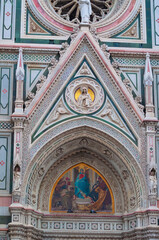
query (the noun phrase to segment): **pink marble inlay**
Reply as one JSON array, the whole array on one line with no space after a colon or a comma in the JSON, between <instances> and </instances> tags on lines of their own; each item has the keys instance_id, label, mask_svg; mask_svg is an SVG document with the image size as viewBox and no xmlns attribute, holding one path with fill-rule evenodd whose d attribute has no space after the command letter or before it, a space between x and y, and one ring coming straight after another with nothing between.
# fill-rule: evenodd
<instances>
[{"instance_id":1,"label":"pink marble inlay","mask_svg":"<svg viewBox=\"0 0 159 240\"><path fill-rule=\"evenodd\" d=\"M8 13L7 11L6 16L10 16L11 15L9 11Z\"/></svg>"},{"instance_id":2,"label":"pink marble inlay","mask_svg":"<svg viewBox=\"0 0 159 240\"><path fill-rule=\"evenodd\" d=\"M0 207L3 207L1 206L7 207L11 205L12 201L12 197L11 196L7 197L3 196L5 197L1 196L0 199Z\"/></svg>"},{"instance_id":3,"label":"pink marble inlay","mask_svg":"<svg viewBox=\"0 0 159 240\"><path fill-rule=\"evenodd\" d=\"M6 163L2 160L1 162L0 162L1 167L2 166Z\"/></svg>"},{"instance_id":4,"label":"pink marble inlay","mask_svg":"<svg viewBox=\"0 0 159 240\"><path fill-rule=\"evenodd\" d=\"M69 27L60 23L56 21L52 18L43 10L38 1L39 0L33 0L34 4L35 5L37 9L40 13L42 15L50 22L56 26L68 31L73 32L73 28L71 27Z\"/></svg>"},{"instance_id":5,"label":"pink marble inlay","mask_svg":"<svg viewBox=\"0 0 159 240\"><path fill-rule=\"evenodd\" d=\"M6 91L8 90L4 89L1 91L5 94L8 92Z\"/></svg>"},{"instance_id":6,"label":"pink marble inlay","mask_svg":"<svg viewBox=\"0 0 159 240\"><path fill-rule=\"evenodd\" d=\"M109 25L99 28L96 30L98 33L105 31L114 27L120 24L130 13L133 9L136 2L136 0L132 0L130 5L129 6L127 10L118 20L114 22L109 24Z\"/></svg>"}]
</instances>

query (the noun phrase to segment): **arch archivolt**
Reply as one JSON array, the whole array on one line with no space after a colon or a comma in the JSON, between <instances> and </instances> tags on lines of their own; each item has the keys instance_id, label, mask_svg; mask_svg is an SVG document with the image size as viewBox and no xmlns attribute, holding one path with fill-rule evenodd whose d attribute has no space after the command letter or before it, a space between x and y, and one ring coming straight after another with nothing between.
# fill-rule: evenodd
<instances>
[{"instance_id":1,"label":"arch archivolt","mask_svg":"<svg viewBox=\"0 0 159 240\"><path fill-rule=\"evenodd\" d=\"M126 211L130 212L137 208L142 206L142 199L147 199L146 184L142 172L139 165L125 148L112 138L105 134L105 136L101 133L92 129L80 129L82 128L76 130L76 132L68 132L49 142L38 153L34 159L30 163L27 169L22 186L23 190L27 195L22 197L25 198L27 203L43 211L49 211L49 198L53 185L63 172L74 165L83 162L98 170L108 182L112 190L115 201L115 212L120 213Z\"/></svg>"}]
</instances>

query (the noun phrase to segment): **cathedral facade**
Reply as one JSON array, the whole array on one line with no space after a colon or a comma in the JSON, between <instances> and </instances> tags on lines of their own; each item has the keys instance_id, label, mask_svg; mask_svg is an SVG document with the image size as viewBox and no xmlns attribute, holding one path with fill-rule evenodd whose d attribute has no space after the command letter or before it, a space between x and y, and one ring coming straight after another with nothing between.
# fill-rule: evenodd
<instances>
[{"instance_id":1,"label":"cathedral facade","mask_svg":"<svg viewBox=\"0 0 159 240\"><path fill-rule=\"evenodd\" d=\"M0 28L0 240L85 240L155 240L159 239L159 91L159 2L155 0L16 0L1 0L0 15L1 19Z\"/></svg>"}]
</instances>

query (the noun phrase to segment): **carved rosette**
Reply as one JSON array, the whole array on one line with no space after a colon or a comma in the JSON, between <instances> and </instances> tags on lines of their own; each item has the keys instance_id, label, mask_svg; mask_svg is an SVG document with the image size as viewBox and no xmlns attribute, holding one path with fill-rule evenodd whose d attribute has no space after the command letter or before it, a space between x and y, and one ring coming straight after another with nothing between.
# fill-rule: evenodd
<instances>
[{"instance_id":1,"label":"carved rosette","mask_svg":"<svg viewBox=\"0 0 159 240\"><path fill-rule=\"evenodd\" d=\"M65 93L65 97L66 101L70 108L76 112L83 114L90 114L95 112L100 109L103 104L105 98L103 89L99 83L98 83L94 80L87 78L78 78L70 83L66 89Z\"/></svg>"}]
</instances>

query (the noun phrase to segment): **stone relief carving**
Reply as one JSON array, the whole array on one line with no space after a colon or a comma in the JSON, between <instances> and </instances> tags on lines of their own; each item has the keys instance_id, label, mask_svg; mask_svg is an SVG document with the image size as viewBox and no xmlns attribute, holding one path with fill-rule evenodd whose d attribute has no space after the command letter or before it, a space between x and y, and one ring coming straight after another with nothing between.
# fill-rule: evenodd
<instances>
[{"instance_id":1,"label":"stone relief carving","mask_svg":"<svg viewBox=\"0 0 159 240\"><path fill-rule=\"evenodd\" d=\"M133 208L134 208L136 204L136 200L135 196L132 196L130 199L130 207Z\"/></svg>"},{"instance_id":2,"label":"stone relief carving","mask_svg":"<svg viewBox=\"0 0 159 240\"><path fill-rule=\"evenodd\" d=\"M35 97L35 95L39 92L47 78L45 77L47 76L42 75L36 85L36 93L34 93L30 91L28 93L27 100L25 102L25 108L27 108Z\"/></svg>"},{"instance_id":3,"label":"stone relief carving","mask_svg":"<svg viewBox=\"0 0 159 240\"><path fill-rule=\"evenodd\" d=\"M129 174L127 170L123 170L122 173L123 179L126 180L129 176Z\"/></svg>"},{"instance_id":4,"label":"stone relief carving","mask_svg":"<svg viewBox=\"0 0 159 240\"><path fill-rule=\"evenodd\" d=\"M118 62L114 61L113 60L112 65L116 72L118 76L120 76L122 71L120 70Z\"/></svg>"},{"instance_id":5,"label":"stone relief carving","mask_svg":"<svg viewBox=\"0 0 159 240\"><path fill-rule=\"evenodd\" d=\"M121 121L118 117L109 101L108 100L105 108L105 110L99 115L103 118L108 117L111 121L118 125L122 128L124 127L123 123Z\"/></svg>"},{"instance_id":6,"label":"stone relief carving","mask_svg":"<svg viewBox=\"0 0 159 240\"><path fill-rule=\"evenodd\" d=\"M127 78L126 77L123 81L124 84L128 91L133 97L134 98L133 94L132 93L132 89L130 80ZM136 96L135 99L134 99L139 108L142 113L143 113L144 109L144 106L141 104L142 100L140 96Z\"/></svg>"},{"instance_id":7,"label":"stone relief carving","mask_svg":"<svg viewBox=\"0 0 159 240\"><path fill-rule=\"evenodd\" d=\"M33 33L45 33L45 34L48 32L43 29L30 17L29 20L30 26L29 24L30 32Z\"/></svg>"},{"instance_id":8,"label":"stone relief carving","mask_svg":"<svg viewBox=\"0 0 159 240\"><path fill-rule=\"evenodd\" d=\"M89 75L90 74L90 70L88 68L87 64L85 62L82 67L83 68L81 68L79 73L82 75Z\"/></svg>"},{"instance_id":9,"label":"stone relief carving","mask_svg":"<svg viewBox=\"0 0 159 240\"><path fill-rule=\"evenodd\" d=\"M34 98L35 96L35 94L31 92L29 92L27 98L27 100L25 102L25 108L27 108L30 104Z\"/></svg>"},{"instance_id":10,"label":"stone relief carving","mask_svg":"<svg viewBox=\"0 0 159 240\"><path fill-rule=\"evenodd\" d=\"M46 80L46 76L42 75L40 78L39 82L36 84L37 89L36 93L40 90Z\"/></svg>"},{"instance_id":11,"label":"stone relief carving","mask_svg":"<svg viewBox=\"0 0 159 240\"><path fill-rule=\"evenodd\" d=\"M33 193L32 196L32 204L35 205L36 203L36 193Z\"/></svg>"},{"instance_id":12,"label":"stone relief carving","mask_svg":"<svg viewBox=\"0 0 159 240\"><path fill-rule=\"evenodd\" d=\"M39 177L42 177L45 171L43 166L42 168L39 169L38 174Z\"/></svg>"},{"instance_id":13,"label":"stone relief carving","mask_svg":"<svg viewBox=\"0 0 159 240\"><path fill-rule=\"evenodd\" d=\"M120 36L127 37L134 37L134 38L138 37L138 26L137 21L136 21L131 28L130 28Z\"/></svg>"},{"instance_id":14,"label":"stone relief carving","mask_svg":"<svg viewBox=\"0 0 159 240\"><path fill-rule=\"evenodd\" d=\"M62 43L62 47L60 51L60 58L62 58L62 57L66 51L68 49L69 45L67 42L63 42L65 43Z\"/></svg>"},{"instance_id":15,"label":"stone relief carving","mask_svg":"<svg viewBox=\"0 0 159 240\"><path fill-rule=\"evenodd\" d=\"M112 152L108 149L106 149L102 152L108 157L112 157Z\"/></svg>"},{"instance_id":16,"label":"stone relief carving","mask_svg":"<svg viewBox=\"0 0 159 240\"><path fill-rule=\"evenodd\" d=\"M75 80L69 84L66 90L65 95L66 100L68 104L74 111L84 114L89 114L94 112L98 110L102 105L104 101L104 92L101 86L95 81L91 79L85 78L81 78L76 80Z\"/></svg>"},{"instance_id":17,"label":"stone relief carving","mask_svg":"<svg viewBox=\"0 0 159 240\"><path fill-rule=\"evenodd\" d=\"M110 55L108 47L108 45L104 44L103 45L102 43L101 48L104 53L104 54L109 61L110 59Z\"/></svg>"},{"instance_id":18,"label":"stone relief carving","mask_svg":"<svg viewBox=\"0 0 159 240\"><path fill-rule=\"evenodd\" d=\"M81 89L81 94L78 98L77 102L79 107L85 107L83 108L87 107L91 107L93 103L93 102L91 98L89 93L88 92L88 87L83 85L82 87L81 85L80 91Z\"/></svg>"},{"instance_id":19,"label":"stone relief carving","mask_svg":"<svg viewBox=\"0 0 159 240\"><path fill-rule=\"evenodd\" d=\"M51 63L52 67L55 67L57 65L58 61L54 56L51 60L50 65Z\"/></svg>"},{"instance_id":20,"label":"stone relief carving","mask_svg":"<svg viewBox=\"0 0 159 240\"><path fill-rule=\"evenodd\" d=\"M123 81L124 84L130 94L132 95L132 89L130 81L128 78L125 78Z\"/></svg>"},{"instance_id":21,"label":"stone relief carving","mask_svg":"<svg viewBox=\"0 0 159 240\"><path fill-rule=\"evenodd\" d=\"M143 113L144 109L144 106L141 104L142 100L140 96L136 96L135 98L135 102L136 102L141 112Z\"/></svg>"},{"instance_id":22,"label":"stone relief carving","mask_svg":"<svg viewBox=\"0 0 159 240\"><path fill-rule=\"evenodd\" d=\"M72 35L71 33L71 43L75 40L78 34L79 30L78 26L76 29L75 27L75 31Z\"/></svg>"},{"instance_id":23,"label":"stone relief carving","mask_svg":"<svg viewBox=\"0 0 159 240\"><path fill-rule=\"evenodd\" d=\"M95 77L89 66L86 62L84 62L77 72L74 77L76 78L77 77L83 77L81 76L86 77L90 77L95 78Z\"/></svg>"},{"instance_id":24,"label":"stone relief carving","mask_svg":"<svg viewBox=\"0 0 159 240\"><path fill-rule=\"evenodd\" d=\"M49 71L47 78L50 76L56 66L58 62L58 61L54 56L51 60L50 65L52 65L48 67L48 73Z\"/></svg>"},{"instance_id":25,"label":"stone relief carving","mask_svg":"<svg viewBox=\"0 0 159 240\"><path fill-rule=\"evenodd\" d=\"M88 144L88 140L86 138L82 138L79 143L79 144L83 146L87 146Z\"/></svg>"},{"instance_id":26,"label":"stone relief carving","mask_svg":"<svg viewBox=\"0 0 159 240\"><path fill-rule=\"evenodd\" d=\"M64 105L62 100L60 100L60 101L57 106L56 106L54 110L47 121L46 120L46 125L48 125L60 119L62 115L69 115L70 113L66 108Z\"/></svg>"},{"instance_id":27,"label":"stone relief carving","mask_svg":"<svg viewBox=\"0 0 159 240\"><path fill-rule=\"evenodd\" d=\"M58 157L63 154L64 150L61 146L60 148L57 149L55 154L56 156L57 157Z\"/></svg>"},{"instance_id":28,"label":"stone relief carving","mask_svg":"<svg viewBox=\"0 0 159 240\"><path fill-rule=\"evenodd\" d=\"M95 41L99 44L98 42L99 38L99 37L96 32L96 28L92 27L91 26L90 32L93 36Z\"/></svg>"}]
</instances>

